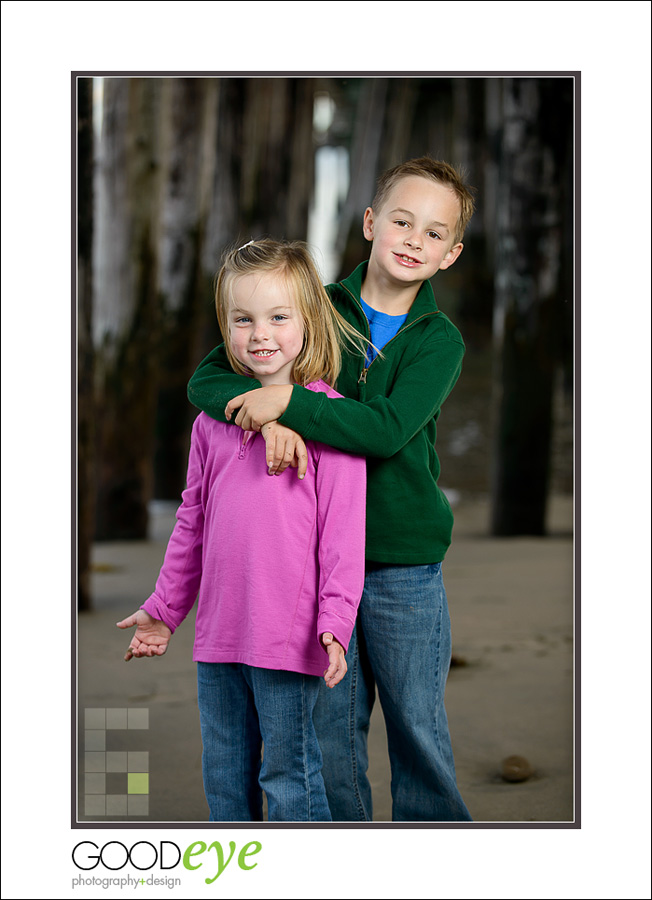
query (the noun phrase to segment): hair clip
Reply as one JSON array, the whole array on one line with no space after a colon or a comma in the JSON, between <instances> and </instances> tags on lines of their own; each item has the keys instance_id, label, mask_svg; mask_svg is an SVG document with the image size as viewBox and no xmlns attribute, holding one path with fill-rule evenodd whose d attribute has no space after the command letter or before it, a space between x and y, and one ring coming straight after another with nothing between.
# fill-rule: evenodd
<instances>
[{"instance_id":1,"label":"hair clip","mask_svg":"<svg viewBox=\"0 0 652 900\"><path fill-rule=\"evenodd\" d=\"M256 242L255 241L254 239L253 239L248 242L241 246L242 247L237 248L236 252L238 252L243 249Z\"/></svg>"}]
</instances>

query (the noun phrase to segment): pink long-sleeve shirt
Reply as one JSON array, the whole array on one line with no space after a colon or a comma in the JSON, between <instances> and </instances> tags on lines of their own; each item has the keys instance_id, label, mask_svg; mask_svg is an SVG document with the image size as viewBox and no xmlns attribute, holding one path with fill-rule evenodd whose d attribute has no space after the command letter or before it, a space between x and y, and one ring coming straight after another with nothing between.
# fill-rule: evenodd
<instances>
[{"instance_id":1,"label":"pink long-sleeve shirt","mask_svg":"<svg viewBox=\"0 0 652 900\"><path fill-rule=\"evenodd\" d=\"M365 460L315 442L307 442L308 470L302 482L291 469L277 477L267 475L264 437L220 422L200 413L193 426L186 487L155 589L142 608L175 630L198 600L193 660L220 663L239 662L253 666L322 675L329 661L319 638L328 631L347 649L364 583L365 507L366 477ZM341 396L321 380L307 387L334 397Z\"/></svg>"}]
</instances>

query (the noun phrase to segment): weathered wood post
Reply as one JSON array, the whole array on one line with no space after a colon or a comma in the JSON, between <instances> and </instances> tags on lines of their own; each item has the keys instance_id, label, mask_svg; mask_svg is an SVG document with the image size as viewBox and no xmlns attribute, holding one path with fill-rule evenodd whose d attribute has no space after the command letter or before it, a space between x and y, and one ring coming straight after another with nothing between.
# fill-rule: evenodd
<instances>
[{"instance_id":1,"label":"weathered wood post","mask_svg":"<svg viewBox=\"0 0 652 900\"><path fill-rule=\"evenodd\" d=\"M91 545L93 534L94 500L94 453L93 350L91 329L92 315L92 304L93 195L93 83L91 78L78 78L77 83L78 128L77 133L77 393L77 542L78 607L81 611L91 607L89 578Z\"/></svg>"},{"instance_id":2,"label":"weathered wood post","mask_svg":"<svg viewBox=\"0 0 652 900\"><path fill-rule=\"evenodd\" d=\"M517 78L488 83L491 90L500 94L489 99L503 122L495 138L498 151L498 171L494 326L495 360L494 387L496 411L496 428L493 467L491 532L496 535L544 534L550 470L553 386L562 348L563 305L572 301L572 286L564 283L561 276L562 243L572 239L564 221L566 181L570 180L568 145L572 107L572 80Z\"/></svg>"},{"instance_id":3,"label":"weathered wood post","mask_svg":"<svg viewBox=\"0 0 652 900\"><path fill-rule=\"evenodd\" d=\"M156 278L159 240L161 189L164 165L161 131L168 93L166 79L111 77L104 81L104 128L100 161L93 326L96 366L97 497L96 512L96 539L133 539L147 537L148 503L152 494L152 463L157 386L160 316Z\"/></svg>"}]
</instances>

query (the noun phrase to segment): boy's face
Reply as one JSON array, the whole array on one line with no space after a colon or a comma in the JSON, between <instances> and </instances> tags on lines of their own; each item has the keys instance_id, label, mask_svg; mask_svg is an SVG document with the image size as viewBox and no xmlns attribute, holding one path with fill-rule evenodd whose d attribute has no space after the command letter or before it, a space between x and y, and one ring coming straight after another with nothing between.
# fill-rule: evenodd
<instances>
[{"instance_id":1,"label":"boy's face","mask_svg":"<svg viewBox=\"0 0 652 900\"><path fill-rule=\"evenodd\" d=\"M383 279L397 286L426 281L439 270L451 267L463 249L463 243L453 243L460 210L459 200L451 188L424 177L411 175L403 178L395 184L379 210L367 209L364 216L363 231L365 238L373 242L370 264Z\"/></svg>"}]
</instances>

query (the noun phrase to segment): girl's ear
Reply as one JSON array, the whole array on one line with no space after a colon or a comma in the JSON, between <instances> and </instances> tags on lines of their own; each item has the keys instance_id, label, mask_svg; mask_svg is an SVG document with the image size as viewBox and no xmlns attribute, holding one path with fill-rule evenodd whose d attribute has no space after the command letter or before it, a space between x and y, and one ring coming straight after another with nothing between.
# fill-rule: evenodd
<instances>
[{"instance_id":1,"label":"girl's ear","mask_svg":"<svg viewBox=\"0 0 652 900\"><path fill-rule=\"evenodd\" d=\"M366 240L373 241L373 211L371 207L370 207L365 210L363 221L363 234Z\"/></svg>"}]
</instances>

